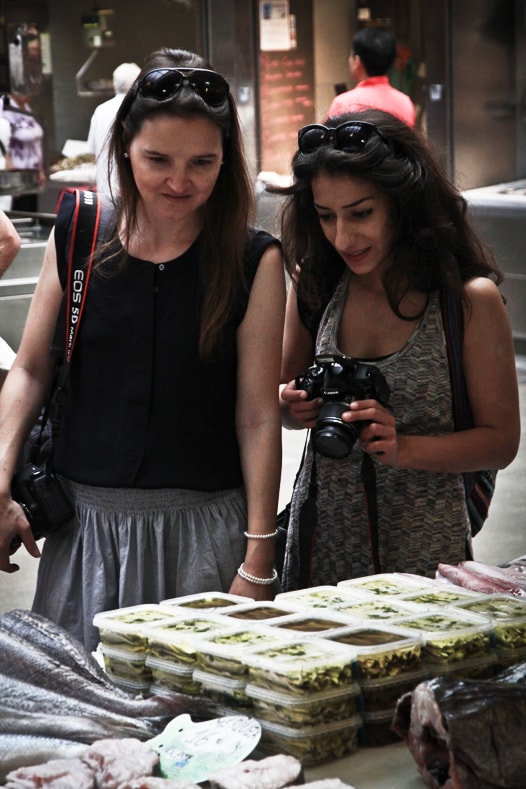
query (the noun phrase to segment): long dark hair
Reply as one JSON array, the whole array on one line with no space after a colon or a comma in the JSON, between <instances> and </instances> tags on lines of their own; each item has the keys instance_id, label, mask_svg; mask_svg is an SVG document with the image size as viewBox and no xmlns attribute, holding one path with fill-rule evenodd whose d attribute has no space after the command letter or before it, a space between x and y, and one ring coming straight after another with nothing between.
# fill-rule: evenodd
<instances>
[{"instance_id":1,"label":"long dark hair","mask_svg":"<svg viewBox=\"0 0 526 789\"><path fill-rule=\"evenodd\" d=\"M169 67L212 68L211 64L197 54L177 49L163 48L152 53L147 59L136 81L123 99L114 122L109 143L109 168L114 167L117 172L120 194L116 201L116 224L113 241L115 242L118 228L123 228L124 246L128 246L132 233L137 227L137 212L139 196L129 159L124 156L130 142L139 132L145 120L160 115L184 117L194 114L206 115L221 129L223 144L223 163L213 191L204 209L204 224L201 239L199 269L204 294L202 308L200 339L200 353L203 358L208 357L219 344L223 328L231 315L237 294L244 286L243 265L245 245L249 226L254 214L254 197L245 157L239 119L234 101L230 92L225 103L219 106L210 106L191 88L183 86L171 100L159 102L138 93L137 86L142 76L151 69Z\"/></svg>"},{"instance_id":2,"label":"long dark hair","mask_svg":"<svg viewBox=\"0 0 526 789\"><path fill-rule=\"evenodd\" d=\"M491 277L498 285L503 279L489 249L485 248L474 231L467 216L467 202L446 177L423 136L390 114L375 110L365 110L330 119L326 123L331 128L349 120L361 120L374 124L383 136L372 134L361 152L345 153L327 144L306 155L296 152L292 160L293 184L278 191L286 195L281 214L281 236L287 269L298 288L298 294L312 309L318 309L333 289L345 267L345 263L324 236L313 203L312 180L320 172L335 175L357 176L372 183L390 199L395 231L392 250L392 263L383 275L383 282L392 310L401 318L415 318L400 313L400 304L405 295L413 288L426 294L447 285L460 299L463 295L463 283L474 276Z\"/></svg>"}]
</instances>

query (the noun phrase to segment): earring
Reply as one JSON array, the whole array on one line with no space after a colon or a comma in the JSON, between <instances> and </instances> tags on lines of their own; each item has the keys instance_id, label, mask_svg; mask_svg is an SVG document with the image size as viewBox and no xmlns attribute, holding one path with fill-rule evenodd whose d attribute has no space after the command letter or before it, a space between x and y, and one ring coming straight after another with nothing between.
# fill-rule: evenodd
<instances>
[{"instance_id":1,"label":"earring","mask_svg":"<svg viewBox=\"0 0 526 789\"><path fill-rule=\"evenodd\" d=\"M124 152L124 158L129 159L129 155L128 152Z\"/></svg>"}]
</instances>

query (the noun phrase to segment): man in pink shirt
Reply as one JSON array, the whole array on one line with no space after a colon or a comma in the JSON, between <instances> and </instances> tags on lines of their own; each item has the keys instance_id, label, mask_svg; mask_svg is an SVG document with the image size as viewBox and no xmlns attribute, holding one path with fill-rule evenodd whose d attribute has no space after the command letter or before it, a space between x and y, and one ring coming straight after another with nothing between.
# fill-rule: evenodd
<instances>
[{"instance_id":1,"label":"man in pink shirt","mask_svg":"<svg viewBox=\"0 0 526 789\"><path fill-rule=\"evenodd\" d=\"M334 117L353 111L369 108L379 109L391 113L413 128L415 124L415 108L409 96L391 86L387 74L396 59L396 45L392 36L386 31L366 27L358 31L353 39L349 65L351 75L357 83L356 87L335 97L328 110L327 117Z\"/></svg>"}]
</instances>

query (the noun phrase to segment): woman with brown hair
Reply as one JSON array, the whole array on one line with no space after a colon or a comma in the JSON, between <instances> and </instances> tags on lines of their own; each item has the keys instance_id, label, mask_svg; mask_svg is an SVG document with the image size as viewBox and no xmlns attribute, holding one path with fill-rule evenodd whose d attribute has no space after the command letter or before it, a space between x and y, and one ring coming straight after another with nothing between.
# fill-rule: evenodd
<instances>
[{"instance_id":1,"label":"woman with brown hair","mask_svg":"<svg viewBox=\"0 0 526 789\"><path fill-rule=\"evenodd\" d=\"M120 196L104 215L107 232L98 250L73 357L59 433L54 442L53 464L76 508L76 520L45 539L33 609L59 623L93 647L98 639L91 620L98 611L205 591L226 591L264 600L273 596L275 518L280 474L281 432L277 395L285 298L284 274L279 245L273 237L250 226L253 201L235 105L226 80L197 54L164 48L152 54L118 109L110 141L109 163L116 162ZM47 356L66 280L67 264L65 250L72 209L66 196L50 242L17 361L2 393L0 433L0 497L1 569L12 571L7 548L17 532L32 556L39 553L18 505L9 498L9 486L19 448L48 390L53 364Z\"/></svg>"}]
</instances>

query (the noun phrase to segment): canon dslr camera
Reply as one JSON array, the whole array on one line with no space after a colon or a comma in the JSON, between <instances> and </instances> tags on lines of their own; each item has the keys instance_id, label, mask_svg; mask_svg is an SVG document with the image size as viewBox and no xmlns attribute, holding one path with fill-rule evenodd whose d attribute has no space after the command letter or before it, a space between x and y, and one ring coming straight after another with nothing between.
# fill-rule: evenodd
<instances>
[{"instance_id":1,"label":"canon dslr camera","mask_svg":"<svg viewBox=\"0 0 526 789\"><path fill-rule=\"evenodd\" d=\"M73 517L74 512L71 504L54 474L30 463L21 468L14 476L11 487L12 497L21 507L30 525L35 541L46 536L66 521ZM11 544L11 553L19 547L21 543L20 537L16 537Z\"/></svg>"},{"instance_id":2,"label":"canon dslr camera","mask_svg":"<svg viewBox=\"0 0 526 789\"><path fill-rule=\"evenodd\" d=\"M390 389L383 375L377 367L356 361L350 357L339 355L320 355L315 358L315 363L304 373L296 378L296 388L307 391L310 400L321 396L324 400L312 435L314 448L324 456L334 459L342 459L348 456L362 429L368 422L360 421L348 423L341 419L342 413L349 410L349 404L356 400L374 399L386 407L390 394Z\"/></svg>"}]
</instances>

